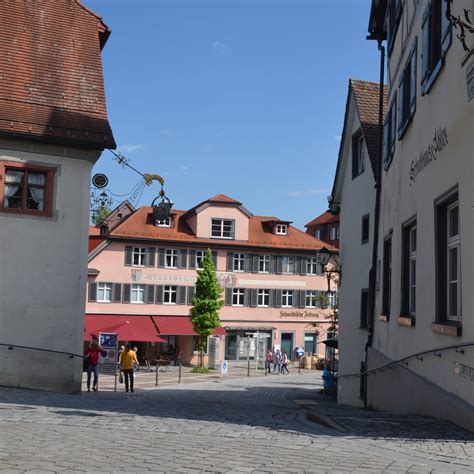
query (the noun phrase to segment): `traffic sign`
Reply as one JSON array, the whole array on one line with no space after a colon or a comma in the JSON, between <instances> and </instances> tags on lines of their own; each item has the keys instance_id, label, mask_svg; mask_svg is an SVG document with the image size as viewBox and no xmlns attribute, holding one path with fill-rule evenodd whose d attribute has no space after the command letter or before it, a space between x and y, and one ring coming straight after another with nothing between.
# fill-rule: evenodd
<instances>
[{"instance_id":1,"label":"traffic sign","mask_svg":"<svg viewBox=\"0 0 474 474\"><path fill-rule=\"evenodd\" d=\"M221 363L221 376L226 375L227 375L228 371L228 362L225 360L224 359Z\"/></svg>"},{"instance_id":2,"label":"traffic sign","mask_svg":"<svg viewBox=\"0 0 474 474\"><path fill-rule=\"evenodd\" d=\"M298 348L297 352L297 356L299 357L303 357L305 354L305 352L303 348Z\"/></svg>"}]
</instances>

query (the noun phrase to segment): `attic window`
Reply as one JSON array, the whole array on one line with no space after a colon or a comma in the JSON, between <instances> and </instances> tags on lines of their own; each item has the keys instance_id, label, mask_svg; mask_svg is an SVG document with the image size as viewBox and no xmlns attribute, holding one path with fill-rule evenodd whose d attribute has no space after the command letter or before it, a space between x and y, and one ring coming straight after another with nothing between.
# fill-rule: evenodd
<instances>
[{"instance_id":1,"label":"attic window","mask_svg":"<svg viewBox=\"0 0 474 474\"><path fill-rule=\"evenodd\" d=\"M283 224L277 224L275 228L275 234L280 235L287 235L287 225Z\"/></svg>"},{"instance_id":2,"label":"attic window","mask_svg":"<svg viewBox=\"0 0 474 474\"><path fill-rule=\"evenodd\" d=\"M156 225L159 227L170 227L171 225L171 218L169 217L166 218L160 221L158 220L156 221Z\"/></svg>"}]
</instances>

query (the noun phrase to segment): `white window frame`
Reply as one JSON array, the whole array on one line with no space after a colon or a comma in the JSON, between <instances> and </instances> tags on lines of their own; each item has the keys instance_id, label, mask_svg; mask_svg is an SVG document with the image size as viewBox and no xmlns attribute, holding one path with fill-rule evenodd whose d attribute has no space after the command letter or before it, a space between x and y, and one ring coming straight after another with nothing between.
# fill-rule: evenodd
<instances>
[{"instance_id":1,"label":"white window frame","mask_svg":"<svg viewBox=\"0 0 474 474\"><path fill-rule=\"evenodd\" d=\"M175 269L178 268L179 251L176 249L165 249L165 268L171 268ZM170 259L170 265L168 262L169 257Z\"/></svg>"},{"instance_id":2,"label":"white window frame","mask_svg":"<svg viewBox=\"0 0 474 474\"><path fill-rule=\"evenodd\" d=\"M460 266L461 262L460 257L460 236L459 232L460 228L459 209L459 202L457 201L447 206L447 230L446 228L447 236L447 289L446 287L447 295L447 305L446 312L447 320L452 321L461 321L461 270ZM451 231L451 214L454 209L457 209L457 234L452 236L450 235ZM453 284L457 284L456 291L456 307L457 311L456 314L451 314L451 305L452 307L451 293L450 289ZM456 279L451 279L451 267L452 259L451 254L454 249L456 249L456 264L457 270Z\"/></svg>"},{"instance_id":3,"label":"white window frame","mask_svg":"<svg viewBox=\"0 0 474 474\"><path fill-rule=\"evenodd\" d=\"M132 256L132 266L135 267L145 267L146 265L147 252L147 248L145 247L133 247ZM135 263L137 258L137 263Z\"/></svg>"},{"instance_id":4,"label":"white window frame","mask_svg":"<svg viewBox=\"0 0 474 474\"><path fill-rule=\"evenodd\" d=\"M282 263L282 273L285 274L294 274L295 264L295 257L293 256L283 256ZM292 265L293 269L291 271L290 269Z\"/></svg>"},{"instance_id":5,"label":"white window frame","mask_svg":"<svg viewBox=\"0 0 474 474\"><path fill-rule=\"evenodd\" d=\"M215 238L231 240L235 239L235 221L231 219L217 218L211 218L211 225L210 234L211 238ZM225 225L229 225L229 222L231 227L231 236L224 236L224 229ZM214 231L213 227L218 224L220 228L219 235L214 235Z\"/></svg>"},{"instance_id":6,"label":"white window frame","mask_svg":"<svg viewBox=\"0 0 474 474\"><path fill-rule=\"evenodd\" d=\"M200 263L204 258L207 252L204 250L196 250L195 259L195 268L199 270L201 269L200 265L199 265Z\"/></svg>"},{"instance_id":7,"label":"white window frame","mask_svg":"<svg viewBox=\"0 0 474 474\"><path fill-rule=\"evenodd\" d=\"M358 163L358 175L362 174L364 172L365 168L365 142L364 137L362 134L358 137L357 142L357 149L358 157L357 155Z\"/></svg>"},{"instance_id":8,"label":"white window frame","mask_svg":"<svg viewBox=\"0 0 474 474\"><path fill-rule=\"evenodd\" d=\"M337 228L335 227L331 227L330 232L330 240L333 240L331 241L337 240Z\"/></svg>"},{"instance_id":9,"label":"white window frame","mask_svg":"<svg viewBox=\"0 0 474 474\"><path fill-rule=\"evenodd\" d=\"M416 271L417 237L417 227L418 226L414 225L409 228L408 235L408 284L409 288L408 293L408 305L409 313L412 317L416 315ZM412 272L412 268L414 268L414 275Z\"/></svg>"},{"instance_id":10,"label":"white window frame","mask_svg":"<svg viewBox=\"0 0 474 474\"><path fill-rule=\"evenodd\" d=\"M233 256L233 263L232 267L234 272L245 272L245 265L246 255L242 253L234 253Z\"/></svg>"},{"instance_id":11,"label":"white window frame","mask_svg":"<svg viewBox=\"0 0 474 474\"><path fill-rule=\"evenodd\" d=\"M259 273L270 273L271 269L271 256L269 255L260 255L259 258Z\"/></svg>"},{"instance_id":12,"label":"white window frame","mask_svg":"<svg viewBox=\"0 0 474 474\"><path fill-rule=\"evenodd\" d=\"M240 307L244 306L245 290L241 288L234 288L232 291L232 306L239 307Z\"/></svg>"},{"instance_id":13,"label":"white window frame","mask_svg":"<svg viewBox=\"0 0 474 474\"><path fill-rule=\"evenodd\" d=\"M309 275L318 275L318 258L316 257L308 257L306 261L306 273Z\"/></svg>"},{"instance_id":14,"label":"white window frame","mask_svg":"<svg viewBox=\"0 0 474 474\"><path fill-rule=\"evenodd\" d=\"M257 307L269 307L270 290L268 289L258 289L257 294Z\"/></svg>"},{"instance_id":15,"label":"white window frame","mask_svg":"<svg viewBox=\"0 0 474 474\"><path fill-rule=\"evenodd\" d=\"M168 217L160 221L156 221L156 225L159 227L171 227L171 217Z\"/></svg>"},{"instance_id":16,"label":"white window frame","mask_svg":"<svg viewBox=\"0 0 474 474\"><path fill-rule=\"evenodd\" d=\"M275 233L277 235L287 235L287 230L288 226L285 224L276 224Z\"/></svg>"},{"instance_id":17,"label":"white window frame","mask_svg":"<svg viewBox=\"0 0 474 474\"><path fill-rule=\"evenodd\" d=\"M316 290L306 290L305 295L305 307L308 308L317 308L316 301L317 294Z\"/></svg>"},{"instance_id":18,"label":"white window frame","mask_svg":"<svg viewBox=\"0 0 474 474\"><path fill-rule=\"evenodd\" d=\"M163 288L163 304L171 305L175 305L177 304L178 292L178 287L175 285L165 285ZM175 297L175 301L173 301L173 294Z\"/></svg>"},{"instance_id":19,"label":"white window frame","mask_svg":"<svg viewBox=\"0 0 474 474\"><path fill-rule=\"evenodd\" d=\"M97 284L97 299L96 301L100 303L107 303L112 302L113 292L113 285L112 283L104 282L100 282L98 283ZM107 298L106 296L107 292L110 296Z\"/></svg>"},{"instance_id":20,"label":"white window frame","mask_svg":"<svg viewBox=\"0 0 474 474\"><path fill-rule=\"evenodd\" d=\"M319 240L321 240L321 230L319 229L318 228L315 232L315 237Z\"/></svg>"},{"instance_id":21,"label":"white window frame","mask_svg":"<svg viewBox=\"0 0 474 474\"><path fill-rule=\"evenodd\" d=\"M293 307L294 295L294 291L292 290L282 290L282 307L288 308L289 307Z\"/></svg>"},{"instance_id":22,"label":"white window frame","mask_svg":"<svg viewBox=\"0 0 474 474\"><path fill-rule=\"evenodd\" d=\"M145 299L146 285L140 284L132 284L131 286L130 301L132 304L143 304L145 303Z\"/></svg>"},{"instance_id":23,"label":"white window frame","mask_svg":"<svg viewBox=\"0 0 474 474\"><path fill-rule=\"evenodd\" d=\"M337 291L327 291L327 293L328 307L331 308L335 307L337 304L338 295Z\"/></svg>"}]
</instances>

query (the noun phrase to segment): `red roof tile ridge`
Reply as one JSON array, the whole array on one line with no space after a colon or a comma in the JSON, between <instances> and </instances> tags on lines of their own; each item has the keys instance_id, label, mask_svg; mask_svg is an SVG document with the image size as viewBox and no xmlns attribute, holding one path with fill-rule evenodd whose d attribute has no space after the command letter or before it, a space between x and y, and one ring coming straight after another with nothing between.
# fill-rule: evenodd
<instances>
[{"instance_id":1,"label":"red roof tile ridge","mask_svg":"<svg viewBox=\"0 0 474 474\"><path fill-rule=\"evenodd\" d=\"M242 203L224 194L218 194L214 196L203 202L227 202L231 203L242 204Z\"/></svg>"}]
</instances>

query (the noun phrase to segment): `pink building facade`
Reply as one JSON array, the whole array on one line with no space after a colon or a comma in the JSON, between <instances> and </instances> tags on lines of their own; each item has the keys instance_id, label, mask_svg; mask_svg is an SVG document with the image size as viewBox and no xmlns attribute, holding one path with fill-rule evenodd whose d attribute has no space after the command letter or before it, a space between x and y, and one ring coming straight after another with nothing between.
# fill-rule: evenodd
<instances>
[{"instance_id":1,"label":"pink building facade","mask_svg":"<svg viewBox=\"0 0 474 474\"><path fill-rule=\"evenodd\" d=\"M209 247L212 252L225 303L220 313L222 329L211 336L208 344L209 362L214 366L218 360L246 360L248 356L261 359L267 347L284 351L294 360L296 347L304 347L306 353L327 356L325 345L321 343L327 336L328 321L325 317L338 297L334 287L328 291L328 281L317 261L317 253L325 244L313 237L274 217L254 216L237 201L219 194L187 211L173 211L169 220L160 223L152 222L151 207L143 207L132 213L116 226L104 233L102 241L89 253L89 278L86 317L97 321L102 316L126 317L132 324L146 318L167 342L139 344L139 354L150 359L179 348L184 363L195 364L197 360L196 341L188 317L200 260ZM253 334L265 334L258 344Z\"/></svg>"}]
</instances>

